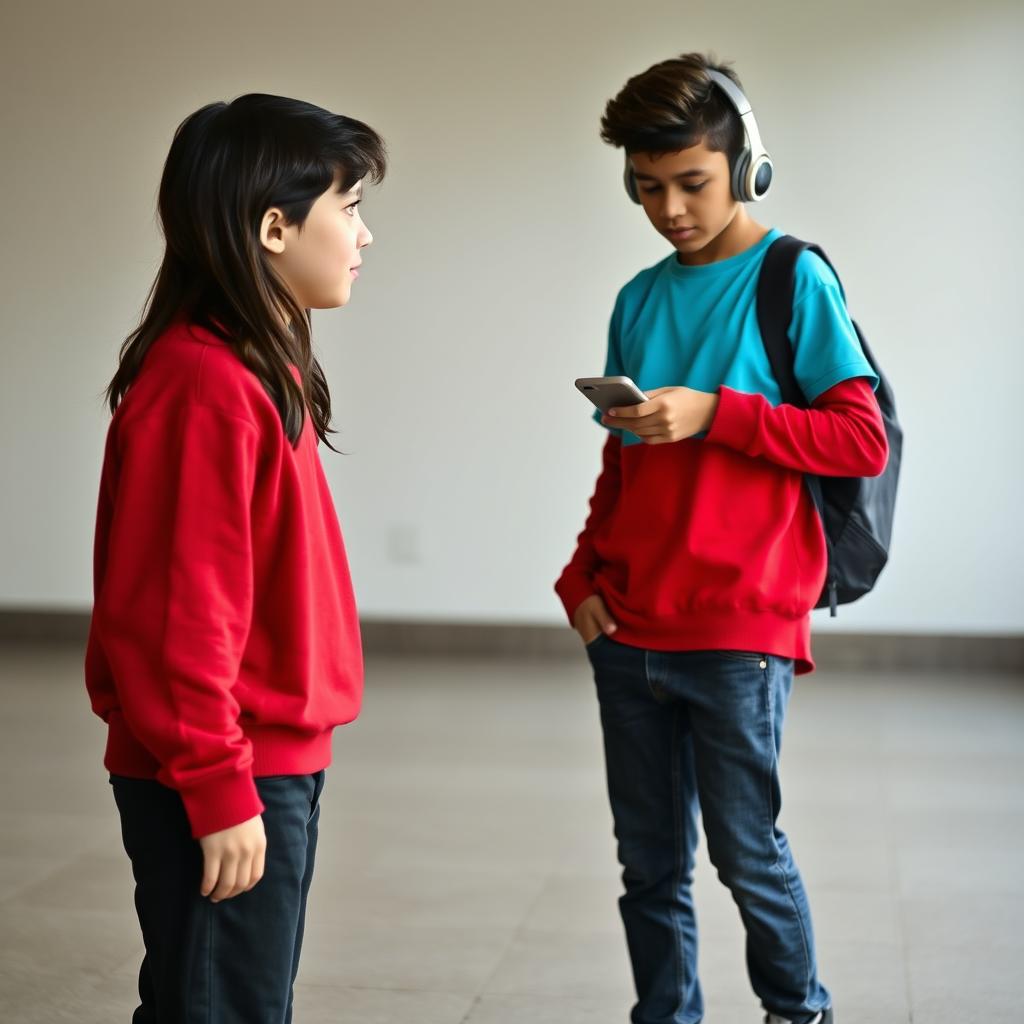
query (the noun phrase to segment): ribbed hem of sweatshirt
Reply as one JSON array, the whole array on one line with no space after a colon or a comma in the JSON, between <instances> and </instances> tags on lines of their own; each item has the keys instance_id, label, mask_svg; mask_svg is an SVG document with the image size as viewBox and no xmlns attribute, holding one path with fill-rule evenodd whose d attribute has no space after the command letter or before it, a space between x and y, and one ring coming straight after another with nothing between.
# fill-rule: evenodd
<instances>
[{"instance_id":1,"label":"ribbed hem of sweatshirt","mask_svg":"<svg viewBox=\"0 0 1024 1024\"><path fill-rule=\"evenodd\" d=\"M299 775L312 774L329 766L331 762L331 731L305 735L289 729L248 727L244 732L252 747L253 759L251 766L243 770L218 774L196 785L179 789L194 839L234 826L261 814L264 809L254 782L255 778L276 775ZM108 735L104 765L110 773L132 778L159 779L160 765L130 731L121 715L114 713L108 719Z\"/></svg>"},{"instance_id":2,"label":"ribbed hem of sweatshirt","mask_svg":"<svg viewBox=\"0 0 1024 1024\"><path fill-rule=\"evenodd\" d=\"M662 651L727 650L747 651L793 659L795 674L801 675L815 671L810 636L811 618L809 613L796 619L768 611L752 611L741 609L680 609L677 617L651 622L629 614L607 593L602 596L618 628L615 634L616 642L636 647Z\"/></svg>"}]
</instances>

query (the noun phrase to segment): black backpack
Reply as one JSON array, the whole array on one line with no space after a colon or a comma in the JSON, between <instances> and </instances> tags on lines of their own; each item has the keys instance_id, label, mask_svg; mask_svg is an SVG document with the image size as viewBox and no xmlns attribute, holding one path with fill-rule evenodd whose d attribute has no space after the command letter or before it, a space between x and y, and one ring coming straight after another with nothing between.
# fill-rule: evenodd
<instances>
[{"instance_id":1,"label":"black backpack","mask_svg":"<svg viewBox=\"0 0 1024 1024\"><path fill-rule=\"evenodd\" d=\"M897 418L893 389L880 369L857 323L853 324L866 357L880 381L876 394L889 444L889 463L881 476L874 478L842 478L805 475L808 487L822 520L828 553L828 570L825 586L815 607L829 607L834 618L838 604L852 603L873 588L888 559L902 449L903 432ZM785 234L770 244L760 271L757 294L757 314L762 337L775 378L780 386L783 402L805 408L810 406L795 379L793 349L787 333L792 317L795 263L803 249L811 249L835 271L824 252L816 245Z\"/></svg>"}]
</instances>

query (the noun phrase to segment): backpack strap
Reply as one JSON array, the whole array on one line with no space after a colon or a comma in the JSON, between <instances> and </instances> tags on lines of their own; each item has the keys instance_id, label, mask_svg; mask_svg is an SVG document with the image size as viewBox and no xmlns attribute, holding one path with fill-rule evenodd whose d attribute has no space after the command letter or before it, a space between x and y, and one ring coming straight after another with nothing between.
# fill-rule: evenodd
<instances>
[{"instance_id":1,"label":"backpack strap","mask_svg":"<svg viewBox=\"0 0 1024 1024\"><path fill-rule=\"evenodd\" d=\"M759 275L756 303L759 328L773 374L780 388L783 403L806 409L810 406L795 377L793 344L787 335L792 319L796 263L802 251L809 249L819 255L834 272L831 263L819 247L789 235L783 235L770 245L765 255ZM820 477L805 473L805 482L824 526L825 518L825 501ZM836 615L831 542L825 530L826 545L828 550L831 615Z\"/></svg>"},{"instance_id":2,"label":"backpack strap","mask_svg":"<svg viewBox=\"0 0 1024 1024\"><path fill-rule=\"evenodd\" d=\"M796 263L802 251L809 250L819 256L835 274L835 269L820 247L790 235L783 235L774 241L767 250L760 271L757 293L757 314L762 337L773 373L780 386L783 402L805 408L809 405L795 377L793 346L787 334L792 321Z\"/></svg>"}]
</instances>

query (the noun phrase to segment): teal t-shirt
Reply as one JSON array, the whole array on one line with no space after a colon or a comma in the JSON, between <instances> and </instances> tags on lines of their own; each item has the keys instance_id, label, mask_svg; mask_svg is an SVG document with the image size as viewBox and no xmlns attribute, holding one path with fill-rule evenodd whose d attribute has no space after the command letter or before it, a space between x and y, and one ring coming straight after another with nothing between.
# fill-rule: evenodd
<instances>
[{"instance_id":1,"label":"teal t-shirt","mask_svg":"<svg viewBox=\"0 0 1024 1024\"><path fill-rule=\"evenodd\" d=\"M766 250L784 232L774 227L762 240L738 255L707 265L689 266L679 263L674 252L655 265L640 272L620 290L611 317L605 375L627 375L645 392L661 387L683 386L711 393L723 385L742 392L763 394L774 407L783 401L758 329L756 303L758 275ZM803 251L796 262L793 319L788 333L794 349L796 379L809 403L842 380L864 377L877 387L878 379L867 360L847 311L842 286L825 262L813 252ZM627 445L641 440L628 432L616 431ZM593 417L600 422L600 410Z\"/></svg>"}]
</instances>

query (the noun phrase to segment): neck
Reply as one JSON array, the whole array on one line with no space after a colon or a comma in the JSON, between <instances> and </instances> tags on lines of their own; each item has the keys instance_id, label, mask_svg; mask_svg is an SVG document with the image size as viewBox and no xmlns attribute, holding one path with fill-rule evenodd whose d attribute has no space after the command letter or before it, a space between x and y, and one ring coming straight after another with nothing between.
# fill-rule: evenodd
<instances>
[{"instance_id":1,"label":"neck","mask_svg":"<svg viewBox=\"0 0 1024 1024\"><path fill-rule=\"evenodd\" d=\"M703 248L693 253L677 253L677 259L682 265L695 266L705 265L723 260L739 254L758 242L768 233L769 229L750 218L743 204L737 204L736 212L724 229Z\"/></svg>"}]
</instances>

